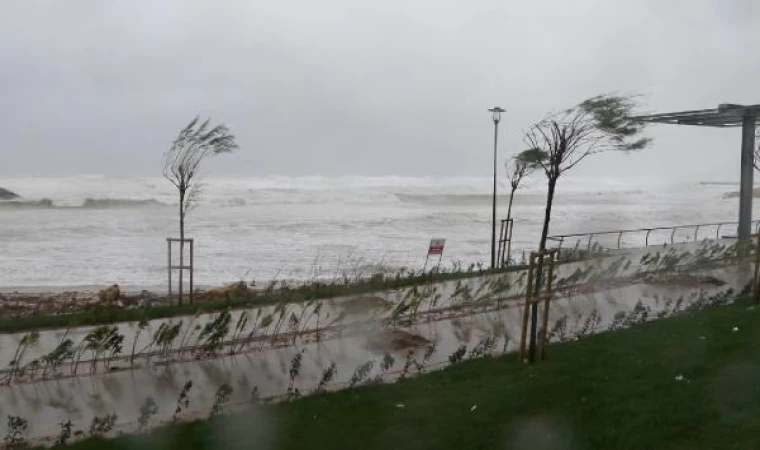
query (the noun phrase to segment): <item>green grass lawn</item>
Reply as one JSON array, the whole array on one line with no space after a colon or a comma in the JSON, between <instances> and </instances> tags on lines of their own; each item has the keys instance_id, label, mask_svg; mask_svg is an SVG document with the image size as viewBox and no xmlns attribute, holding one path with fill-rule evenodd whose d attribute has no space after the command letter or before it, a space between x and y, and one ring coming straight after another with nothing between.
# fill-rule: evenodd
<instances>
[{"instance_id":1,"label":"green grass lawn","mask_svg":"<svg viewBox=\"0 0 760 450\"><path fill-rule=\"evenodd\" d=\"M760 448L760 309L749 308L743 303L649 323L632 329L608 333L581 341L550 346L549 360L531 367L517 362L515 355L464 362L448 369L390 385L376 385L304 398L290 403L257 408L247 413L221 417L214 420L163 427L146 436L81 441L73 449L361 449L667 449L674 448L693 449Z\"/></svg>"}]
</instances>

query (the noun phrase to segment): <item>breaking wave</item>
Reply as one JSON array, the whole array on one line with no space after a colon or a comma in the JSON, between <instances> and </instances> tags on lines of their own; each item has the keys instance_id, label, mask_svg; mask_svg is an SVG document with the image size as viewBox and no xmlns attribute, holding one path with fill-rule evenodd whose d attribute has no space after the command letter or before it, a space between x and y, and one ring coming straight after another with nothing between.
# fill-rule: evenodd
<instances>
[{"instance_id":1,"label":"breaking wave","mask_svg":"<svg viewBox=\"0 0 760 450\"><path fill-rule=\"evenodd\" d=\"M60 204L48 198L34 200L12 200L0 201L0 208L13 209L112 209L122 209L169 206L166 204L153 199L128 199L106 198L86 198L80 205Z\"/></svg>"}]
</instances>

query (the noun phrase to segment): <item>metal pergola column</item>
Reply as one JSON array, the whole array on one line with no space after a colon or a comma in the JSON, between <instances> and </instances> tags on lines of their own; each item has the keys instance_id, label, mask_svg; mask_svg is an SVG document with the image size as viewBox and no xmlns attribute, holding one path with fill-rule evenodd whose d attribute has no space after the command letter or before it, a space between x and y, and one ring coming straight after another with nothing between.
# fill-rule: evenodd
<instances>
[{"instance_id":1,"label":"metal pergola column","mask_svg":"<svg viewBox=\"0 0 760 450\"><path fill-rule=\"evenodd\" d=\"M742 127L741 168L740 203L739 208L739 215L738 236L739 240L748 241L751 235L751 229L753 198L754 153L755 143L755 129L756 117L753 115L747 115L743 117Z\"/></svg>"},{"instance_id":2,"label":"metal pergola column","mask_svg":"<svg viewBox=\"0 0 760 450\"><path fill-rule=\"evenodd\" d=\"M634 119L644 122L683 125L703 126L724 128L742 126L742 134L739 209L739 214L737 234L740 241L746 242L750 239L751 233L754 167L755 131L760 113L760 105L753 105L721 104L715 109L696 110L640 116Z\"/></svg>"}]
</instances>

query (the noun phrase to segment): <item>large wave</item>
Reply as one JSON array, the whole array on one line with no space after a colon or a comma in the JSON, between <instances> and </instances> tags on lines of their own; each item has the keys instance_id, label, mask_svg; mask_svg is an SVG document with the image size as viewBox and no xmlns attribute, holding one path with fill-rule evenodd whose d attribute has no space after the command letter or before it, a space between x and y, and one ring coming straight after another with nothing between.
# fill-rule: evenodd
<instances>
[{"instance_id":1,"label":"large wave","mask_svg":"<svg viewBox=\"0 0 760 450\"><path fill-rule=\"evenodd\" d=\"M62 209L103 209L160 207L169 205L154 199L130 199L108 198L86 198L80 205L60 204L48 198L34 200L14 200L0 201L0 208L15 209L51 209L55 208Z\"/></svg>"}]
</instances>

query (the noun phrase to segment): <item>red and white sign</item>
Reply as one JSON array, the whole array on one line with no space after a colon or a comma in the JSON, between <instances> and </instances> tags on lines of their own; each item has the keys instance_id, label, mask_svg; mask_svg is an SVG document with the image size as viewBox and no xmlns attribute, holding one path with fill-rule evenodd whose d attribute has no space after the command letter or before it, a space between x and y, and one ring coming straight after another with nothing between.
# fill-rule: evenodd
<instances>
[{"instance_id":1,"label":"red and white sign","mask_svg":"<svg viewBox=\"0 0 760 450\"><path fill-rule=\"evenodd\" d=\"M442 255L444 250L446 239L431 239L429 246L428 252L428 256L433 255Z\"/></svg>"}]
</instances>

